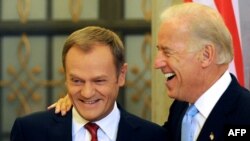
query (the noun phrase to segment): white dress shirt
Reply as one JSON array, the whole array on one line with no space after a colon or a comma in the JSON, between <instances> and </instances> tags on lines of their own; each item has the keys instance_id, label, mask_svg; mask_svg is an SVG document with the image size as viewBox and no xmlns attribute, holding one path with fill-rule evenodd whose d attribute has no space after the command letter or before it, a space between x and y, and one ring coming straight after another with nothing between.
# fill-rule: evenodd
<instances>
[{"instance_id":1,"label":"white dress shirt","mask_svg":"<svg viewBox=\"0 0 250 141\"><path fill-rule=\"evenodd\" d=\"M199 112L196 116L196 118L198 121L198 127L195 132L194 135L194 140L196 140L206 120L214 107L220 98L228 87L232 79L229 72L227 71L226 71L219 80L216 81L203 95L194 103L197 108Z\"/></svg>"},{"instance_id":2,"label":"white dress shirt","mask_svg":"<svg viewBox=\"0 0 250 141\"><path fill-rule=\"evenodd\" d=\"M111 113L101 120L94 122L100 127L97 132L98 140L103 141L116 141L117 134L118 130L118 126L120 119L120 112L118 108L117 109L117 104L115 103L114 107ZM82 118L73 106L72 113L72 141L90 141L91 137L90 133L84 127L84 126L88 121Z\"/></svg>"}]
</instances>

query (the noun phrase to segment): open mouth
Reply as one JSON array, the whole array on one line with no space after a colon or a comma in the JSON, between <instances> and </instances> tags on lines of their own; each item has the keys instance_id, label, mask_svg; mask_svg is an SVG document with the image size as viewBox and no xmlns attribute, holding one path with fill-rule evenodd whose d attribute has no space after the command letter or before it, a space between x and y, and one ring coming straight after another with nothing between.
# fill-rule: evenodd
<instances>
[{"instance_id":1,"label":"open mouth","mask_svg":"<svg viewBox=\"0 0 250 141\"><path fill-rule=\"evenodd\" d=\"M171 80L172 79L176 76L175 73L169 73L165 74L165 77L167 81Z\"/></svg>"},{"instance_id":2,"label":"open mouth","mask_svg":"<svg viewBox=\"0 0 250 141\"><path fill-rule=\"evenodd\" d=\"M81 100L83 103L88 104L94 104L100 100L91 100L87 101Z\"/></svg>"}]
</instances>

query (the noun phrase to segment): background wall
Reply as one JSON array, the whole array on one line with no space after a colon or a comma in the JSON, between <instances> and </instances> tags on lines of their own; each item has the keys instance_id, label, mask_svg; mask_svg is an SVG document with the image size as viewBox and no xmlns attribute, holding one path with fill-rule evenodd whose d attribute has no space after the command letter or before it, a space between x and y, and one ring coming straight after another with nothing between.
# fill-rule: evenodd
<instances>
[{"instance_id":1,"label":"background wall","mask_svg":"<svg viewBox=\"0 0 250 141\"><path fill-rule=\"evenodd\" d=\"M246 84L245 82L247 88L250 89L250 14L249 16L250 11L249 6L250 8L250 1L248 0L240 0L238 1L239 3L240 21L241 31L241 38L243 50L244 62L245 80Z\"/></svg>"},{"instance_id":2,"label":"background wall","mask_svg":"<svg viewBox=\"0 0 250 141\"><path fill-rule=\"evenodd\" d=\"M129 65L128 68L127 82L125 87L121 89L118 101L128 111L146 119L151 120L151 37L151 0L52 0L0 0L0 141L8 141L11 128L16 117L23 116L36 111L46 110L47 106L66 94L64 82L64 75L61 62L61 52L64 41L69 34L77 29L92 25L102 26L110 29L116 32L124 42L126 49L126 59Z\"/></svg>"},{"instance_id":3,"label":"background wall","mask_svg":"<svg viewBox=\"0 0 250 141\"><path fill-rule=\"evenodd\" d=\"M156 39L159 23L159 16L163 9L174 4L181 3L183 0L78 0L0 0L0 141L8 141L11 127L16 117L22 116L37 111L46 110L46 107L55 101L66 93L64 85L64 76L61 63L61 52L64 41L67 36L75 30L90 25L96 25L105 27L115 31L121 37L125 44L126 48L126 58L129 65L129 69L126 86L122 88L118 100L128 111L146 119L151 120L161 125L167 120L169 106L173 101L167 97L167 92L163 84L164 79L161 73L153 69L152 65L156 52ZM244 59L246 87L250 88L250 23L249 12L250 1L246 0L239 0L240 11L242 40Z\"/></svg>"}]
</instances>

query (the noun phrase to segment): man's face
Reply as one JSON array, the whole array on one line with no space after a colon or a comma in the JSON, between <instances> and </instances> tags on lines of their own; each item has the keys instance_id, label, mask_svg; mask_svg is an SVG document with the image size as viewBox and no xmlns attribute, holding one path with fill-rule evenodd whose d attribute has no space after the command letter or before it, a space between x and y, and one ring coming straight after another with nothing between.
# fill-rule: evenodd
<instances>
[{"instance_id":1,"label":"man's face","mask_svg":"<svg viewBox=\"0 0 250 141\"><path fill-rule=\"evenodd\" d=\"M116 68L114 64L113 57L110 50L107 46L99 44L95 44L90 52L85 52L77 46L72 47L67 54L65 63L66 65L65 69L66 73L66 83L68 91L69 96L74 106L77 110L80 115L87 120L92 121L98 120L108 115L112 110L115 102L118 95L119 87L123 86L125 82L125 75L127 67L128 66L124 65L117 78L117 73Z\"/></svg>"},{"instance_id":2,"label":"man's face","mask_svg":"<svg viewBox=\"0 0 250 141\"><path fill-rule=\"evenodd\" d=\"M176 22L164 22L160 27L158 35L158 44L157 46L158 50L154 65L156 69L160 69L165 76L165 85L167 88L169 97L184 101L191 102L190 99L193 99L191 95L196 95L199 88L201 84L201 79L199 78L201 74L201 68L197 53L188 51L189 40L190 40L189 36L192 36L188 32L186 26L180 26L183 24Z\"/></svg>"}]
</instances>

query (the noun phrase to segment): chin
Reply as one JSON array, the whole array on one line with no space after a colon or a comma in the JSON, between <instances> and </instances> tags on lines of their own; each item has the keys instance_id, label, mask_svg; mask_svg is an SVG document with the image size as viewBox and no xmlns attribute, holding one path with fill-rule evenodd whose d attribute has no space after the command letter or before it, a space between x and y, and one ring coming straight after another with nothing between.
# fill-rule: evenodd
<instances>
[{"instance_id":1,"label":"chin","mask_svg":"<svg viewBox=\"0 0 250 141\"><path fill-rule=\"evenodd\" d=\"M168 97L172 98L176 98L176 96L173 92L169 92L169 90L167 93Z\"/></svg>"},{"instance_id":2,"label":"chin","mask_svg":"<svg viewBox=\"0 0 250 141\"><path fill-rule=\"evenodd\" d=\"M83 114L82 117L87 120L90 121L97 121L99 119L98 116L99 115L87 114Z\"/></svg>"}]
</instances>

